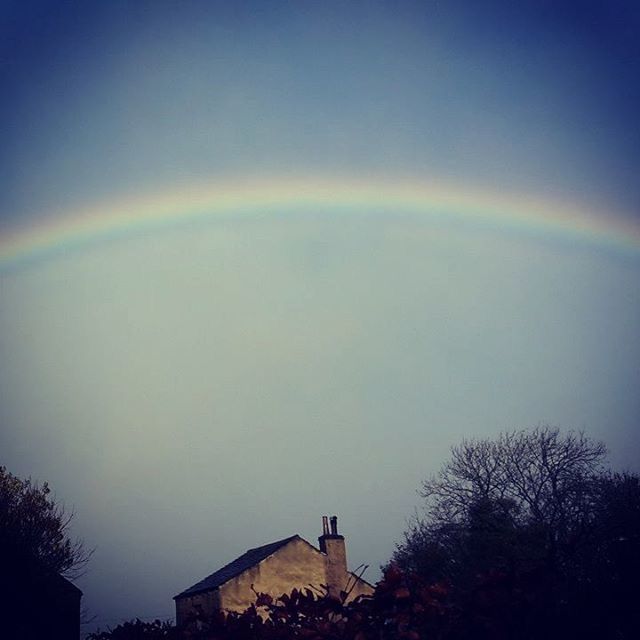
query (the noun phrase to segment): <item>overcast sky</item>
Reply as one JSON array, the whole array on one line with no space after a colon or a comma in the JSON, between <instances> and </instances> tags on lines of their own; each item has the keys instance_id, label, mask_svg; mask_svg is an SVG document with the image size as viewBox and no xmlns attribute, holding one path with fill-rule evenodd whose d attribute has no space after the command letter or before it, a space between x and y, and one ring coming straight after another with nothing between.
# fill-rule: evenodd
<instances>
[{"instance_id":1,"label":"overcast sky","mask_svg":"<svg viewBox=\"0 0 640 640\"><path fill-rule=\"evenodd\" d=\"M0 273L0 462L19 475L49 481L59 499L75 509L74 532L97 550L80 585L86 606L103 627L131 617L172 617L172 596L252 547L297 533L314 543L322 514L338 514L351 565L371 564L367 577L375 581L419 500L415 491L460 439L548 422L606 441L614 467L638 469L640 397L640 248L625 253L565 238L377 212L332 210L273 215L222 216L205 224L138 233ZM640 13L636 2L266 2L21 2L2 2L0 13L0 237L48 223L90 205L213 181L340 177L363 181L438 181L543 201L565 201L599 214L601 225L640 227L640 82Z\"/></svg>"}]
</instances>

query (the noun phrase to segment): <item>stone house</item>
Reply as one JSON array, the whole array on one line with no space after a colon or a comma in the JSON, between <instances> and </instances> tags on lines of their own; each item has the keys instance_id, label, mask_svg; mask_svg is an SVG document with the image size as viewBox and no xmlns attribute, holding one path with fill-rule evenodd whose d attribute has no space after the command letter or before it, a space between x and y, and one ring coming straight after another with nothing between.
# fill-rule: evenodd
<instances>
[{"instance_id":1,"label":"stone house","mask_svg":"<svg viewBox=\"0 0 640 640\"><path fill-rule=\"evenodd\" d=\"M288 593L294 588L326 589L330 595L340 598L342 592L346 592L348 601L360 596L373 594L373 586L354 573L348 570L344 537L337 532L337 517L332 516L330 529L328 518L323 516L323 532L319 539L318 549L297 534L250 550L233 561L174 597L176 608L176 625L182 625L191 614L198 613L206 616L217 610L242 612L255 601L256 593L267 593L275 597Z\"/></svg>"}]
</instances>

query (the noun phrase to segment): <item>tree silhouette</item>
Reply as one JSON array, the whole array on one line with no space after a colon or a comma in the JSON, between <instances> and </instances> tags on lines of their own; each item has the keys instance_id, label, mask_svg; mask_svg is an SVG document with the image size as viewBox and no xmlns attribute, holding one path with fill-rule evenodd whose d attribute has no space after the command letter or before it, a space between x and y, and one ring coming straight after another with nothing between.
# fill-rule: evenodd
<instances>
[{"instance_id":1,"label":"tree silhouette","mask_svg":"<svg viewBox=\"0 0 640 640\"><path fill-rule=\"evenodd\" d=\"M67 513L64 507L54 502L48 483L39 484L29 479L23 480L7 471L5 467L0 467L0 556L3 566L3 571L19 574L32 570L43 571L62 575L69 578L77 577L83 570L92 552L86 550L81 540L70 538L69 529L74 513Z\"/></svg>"},{"instance_id":2,"label":"tree silhouette","mask_svg":"<svg viewBox=\"0 0 640 640\"><path fill-rule=\"evenodd\" d=\"M640 481L636 474L613 474L604 467L606 447L580 433L562 433L555 427L543 426L529 431L510 431L494 439L466 440L451 449L451 456L437 474L423 481L420 493L426 500L425 514L414 518L391 559L401 570L417 574L427 581L445 580L451 587L461 611L487 623L486 636L534 638L543 634L558 637L630 637L639 622L632 596L635 577L640 569Z\"/></svg>"}]
</instances>

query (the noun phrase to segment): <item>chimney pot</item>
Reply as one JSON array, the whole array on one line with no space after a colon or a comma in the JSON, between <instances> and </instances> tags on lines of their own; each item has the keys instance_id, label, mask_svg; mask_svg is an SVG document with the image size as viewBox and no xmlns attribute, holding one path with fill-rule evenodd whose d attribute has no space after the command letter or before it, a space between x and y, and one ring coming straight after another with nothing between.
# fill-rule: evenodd
<instances>
[{"instance_id":1,"label":"chimney pot","mask_svg":"<svg viewBox=\"0 0 640 640\"><path fill-rule=\"evenodd\" d=\"M329 529L328 518L325 514L325 516L322 516L322 523L323 535L329 535Z\"/></svg>"},{"instance_id":2,"label":"chimney pot","mask_svg":"<svg viewBox=\"0 0 640 640\"><path fill-rule=\"evenodd\" d=\"M333 515L330 519L331 529L331 534L334 535L338 535L337 522L337 516Z\"/></svg>"}]
</instances>

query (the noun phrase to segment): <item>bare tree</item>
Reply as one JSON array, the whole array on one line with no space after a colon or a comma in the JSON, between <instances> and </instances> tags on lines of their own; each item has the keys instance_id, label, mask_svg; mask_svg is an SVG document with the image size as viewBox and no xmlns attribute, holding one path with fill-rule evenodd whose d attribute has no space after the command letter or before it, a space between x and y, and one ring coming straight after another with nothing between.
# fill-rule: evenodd
<instances>
[{"instance_id":1,"label":"bare tree","mask_svg":"<svg viewBox=\"0 0 640 640\"><path fill-rule=\"evenodd\" d=\"M393 560L414 570L427 565L447 574L464 566L471 570L481 561L512 565L522 554L544 555L548 563L562 564L573 552L590 530L595 514L594 506L598 493L598 479L602 476L606 447L577 432L561 433L557 427L541 426L531 430L519 430L502 433L495 439L467 439L451 449L451 456L437 474L425 480L419 493L426 501L425 516L415 517L406 533L404 542L398 545Z\"/></svg>"},{"instance_id":2,"label":"bare tree","mask_svg":"<svg viewBox=\"0 0 640 640\"><path fill-rule=\"evenodd\" d=\"M582 433L569 432L562 435L557 427L542 426L530 431L521 430L503 433L494 440L466 440L451 449L451 459L446 462L438 474L423 482L421 494L430 504L432 518L449 522L458 520L466 514L470 503L483 499L497 503L505 502L522 523L540 523L562 528L577 524L586 513L593 489L593 482L602 472L606 449L603 443L591 440Z\"/></svg>"}]
</instances>

